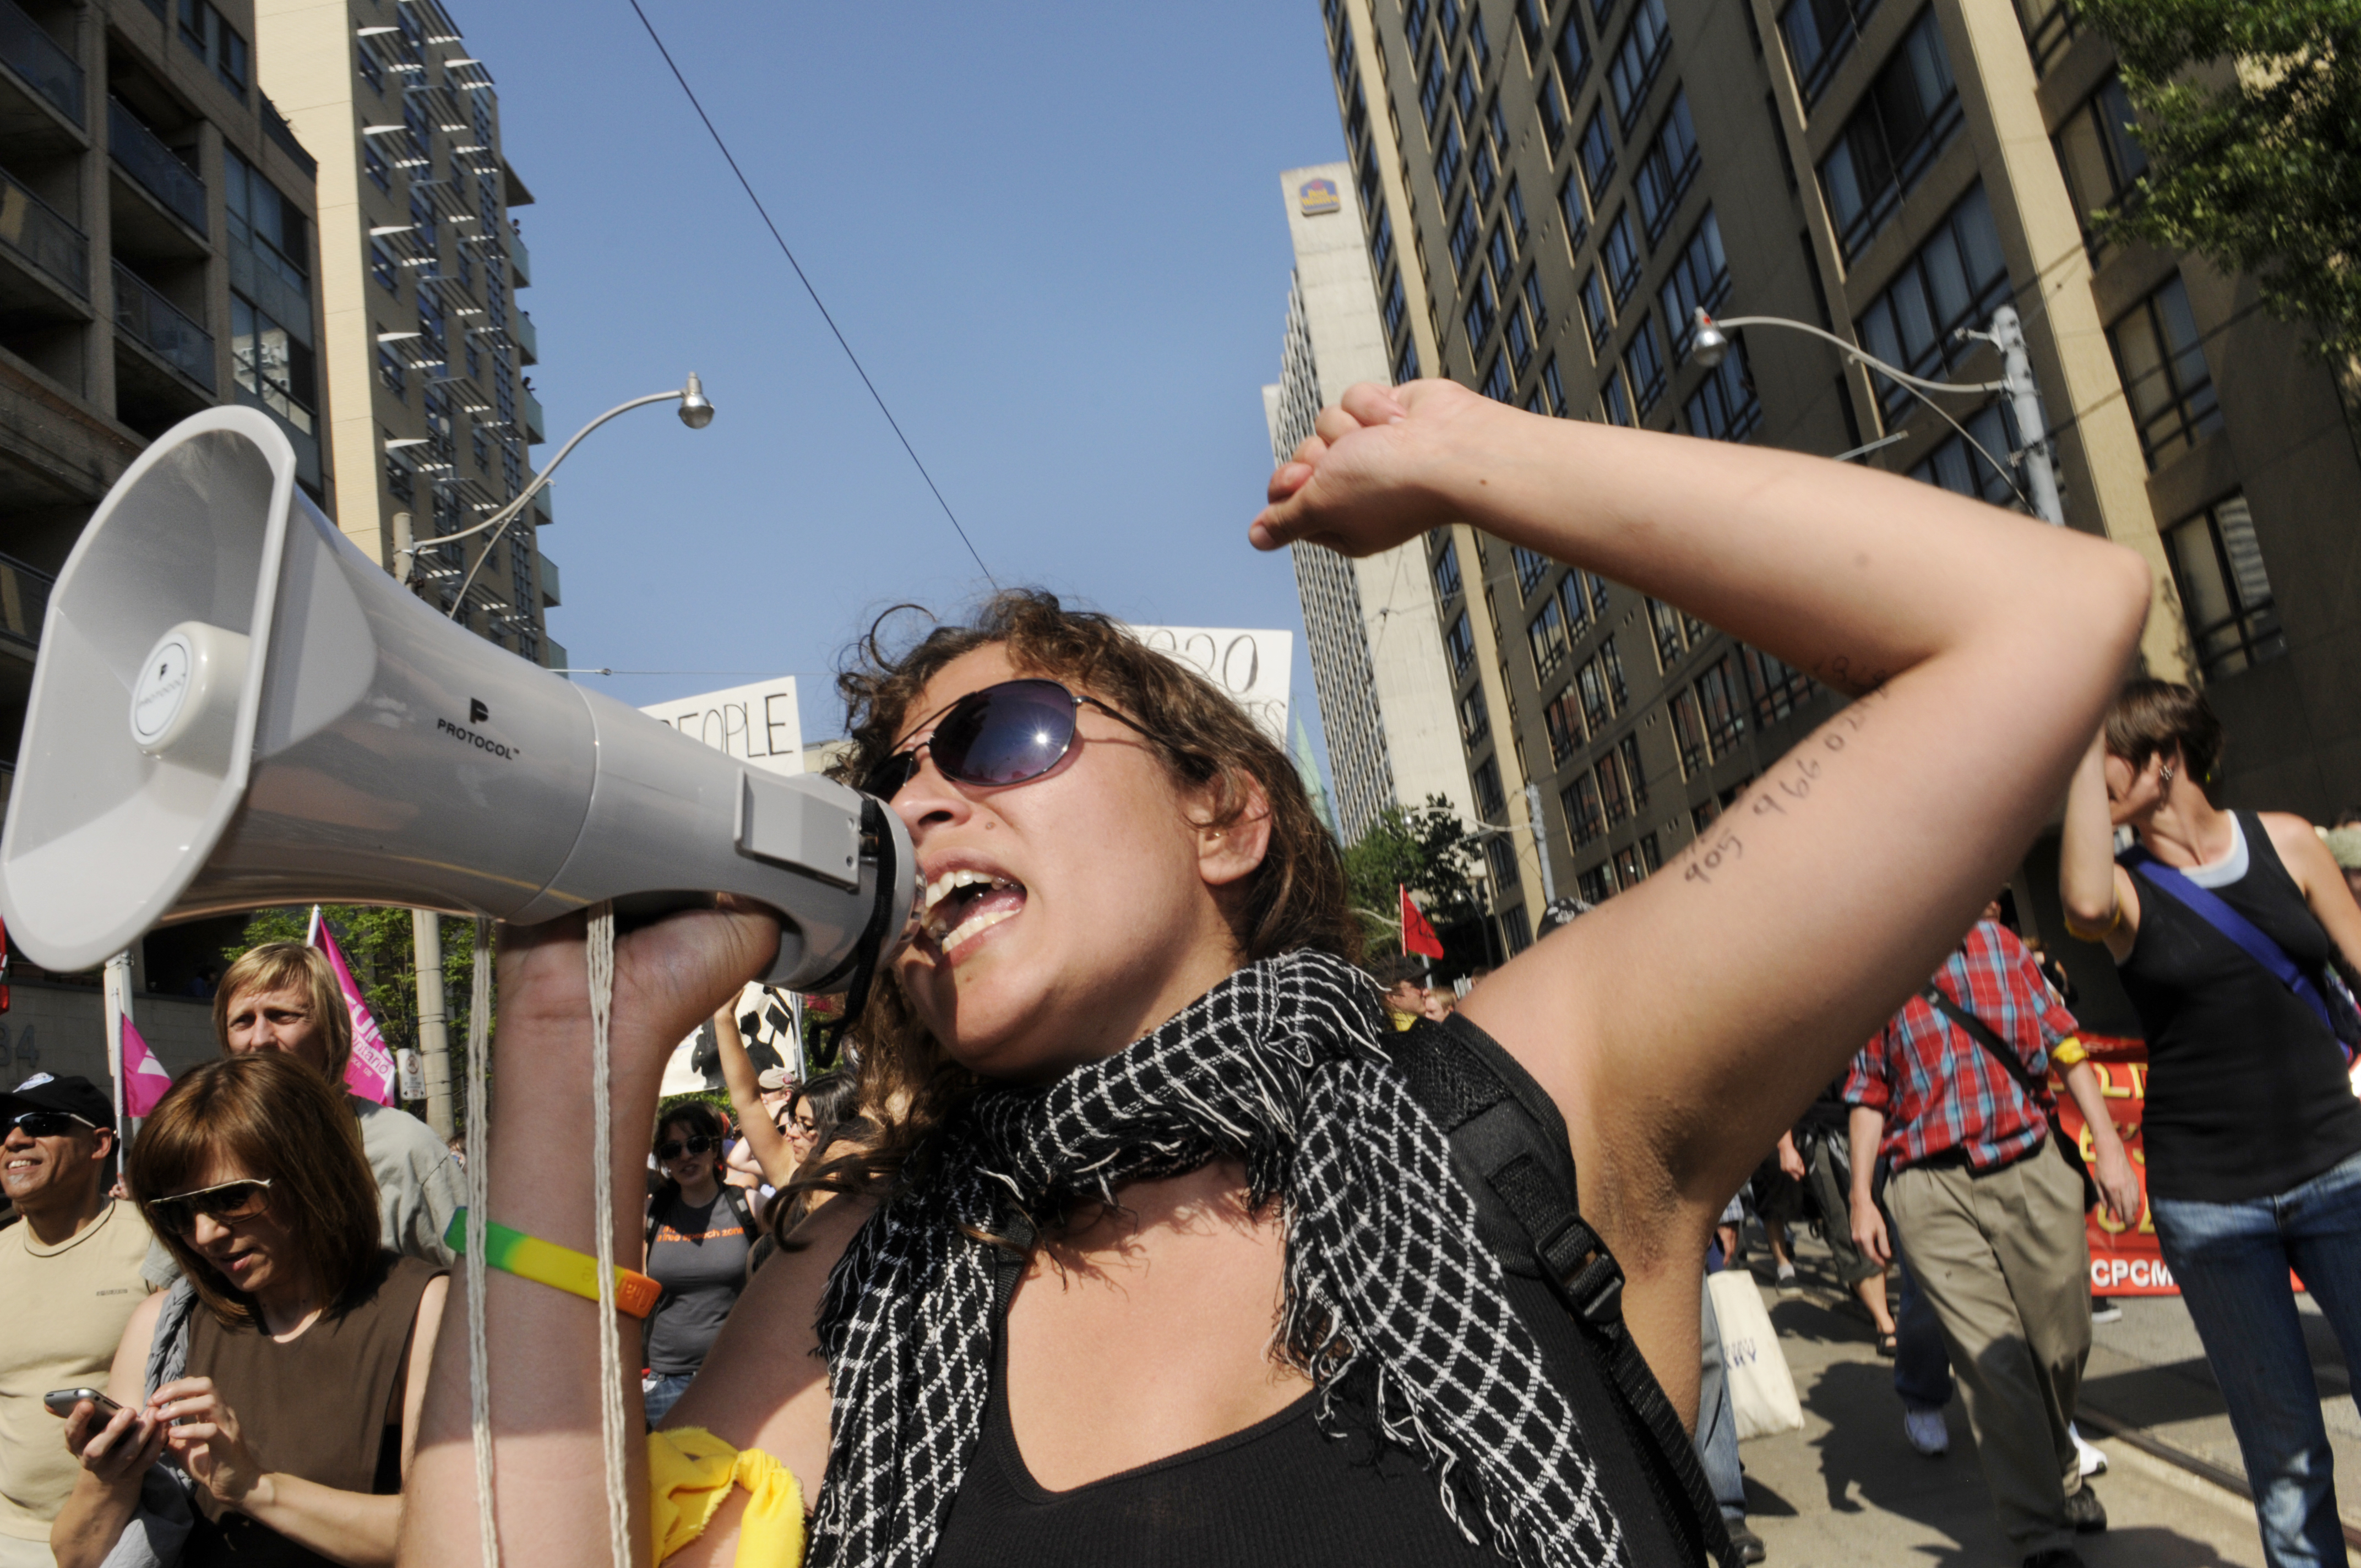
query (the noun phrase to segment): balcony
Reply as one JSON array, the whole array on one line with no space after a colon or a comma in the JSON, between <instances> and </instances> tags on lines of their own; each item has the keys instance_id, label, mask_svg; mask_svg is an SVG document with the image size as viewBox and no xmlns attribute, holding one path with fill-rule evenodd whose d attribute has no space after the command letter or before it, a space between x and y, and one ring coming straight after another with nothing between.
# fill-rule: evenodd
<instances>
[{"instance_id":1,"label":"balcony","mask_svg":"<svg viewBox=\"0 0 2361 1568\"><path fill-rule=\"evenodd\" d=\"M118 331L131 337L175 370L210 394L215 388L214 345L211 334L160 293L118 261L113 264L115 301L115 317Z\"/></svg>"},{"instance_id":2,"label":"balcony","mask_svg":"<svg viewBox=\"0 0 2361 1568\"><path fill-rule=\"evenodd\" d=\"M0 244L33 269L82 300L88 300L88 241L82 232L6 172L0 170Z\"/></svg>"},{"instance_id":3,"label":"balcony","mask_svg":"<svg viewBox=\"0 0 2361 1568\"><path fill-rule=\"evenodd\" d=\"M200 236L211 239L206 188L196 173L120 100L109 97L109 148L115 161L140 187Z\"/></svg>"},{"instance_id":4,"label":"balcony","mask_svg":"<svg viewBox=\"0 0 2361 1568\"><path fill-rule=\"evenodd\" d=\"M521 309L516 312L511 333L520 350L521 363L525 366L533 366L539 363L537 331L528 313Z\"/></svg>"},{"instance_id":5,"label":"balcony","mask_svg":"<svg viewBox=\"0 0 2361 1568\"><path fill-rule=\"evenodd\" d=\"M562 604L561 576L557 563L544 554L539 558L539 577L541 596L544 608L559 608Z\"/></svg>"},{"instance_id":6,"label":"balcony","mask_svg":"<svg viewBox=\"0 0 2361 1568\"><path fill-rule=\"evenodd\" d=\"M506 238L506 246L513 274L514 286L518 288L530 287L532 283L530 252L520 233L512 229Z\"/></svg>"},{"instance_id":7,"label":"balcony","mask_svg":"<svg viewBox=\"0 0 2361 1568\"><path fill-rule=\"evenodd\" d=\"M38 643L54 578L5 554L0 554L0 650L31 659Z\"/></svg>"},{"instance_id":8,"label":"balcony","mask_svg":"<svg viewBox=\"0 0 2361 1568\"><path fill-rule=\"evenodd\" d=\"M546 442L544 414L539 400L532 391L520 389L519 404L527 440L532 444L543 444Z\"/></svg>"},{"instance_id":9,"label":"balcony","mask_svg":"<svg viewBox=\"0 0 2361 1568\"><path fill-rule=\"evenodd\" d=\"M0 63L9 68L31 89L80 128L83 121L82 72L71 51L59 43L11 0L0 0Z\"/></svg>"},{"instance_id":10,"label":"balcony","mask_svg":"<svg viewBox=\"0 0 2361 1568\"><path fill-rule=\"evenodd\" d=\"M532 523L536 529L550 527L554 521L553 486L545 486L536 492L529 504L532 514Z\"/></svg>"}]
</instances>

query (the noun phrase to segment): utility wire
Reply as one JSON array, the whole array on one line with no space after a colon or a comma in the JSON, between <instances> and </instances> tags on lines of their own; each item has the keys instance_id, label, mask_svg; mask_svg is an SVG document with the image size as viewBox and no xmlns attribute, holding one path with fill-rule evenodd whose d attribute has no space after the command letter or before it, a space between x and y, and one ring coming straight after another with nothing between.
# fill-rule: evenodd
<instances>
[{"instance_id":1,"label":"utility wire","mask_svg":"<svg viewBox=\"0 0 2361 1568\"><path fill-rule=\"evenodd\" d=\"M638 0L628 1L733 173L876 404L981 571L996 590L999 586L837 323L716 126Z\"/></svg>"}]
</instances>

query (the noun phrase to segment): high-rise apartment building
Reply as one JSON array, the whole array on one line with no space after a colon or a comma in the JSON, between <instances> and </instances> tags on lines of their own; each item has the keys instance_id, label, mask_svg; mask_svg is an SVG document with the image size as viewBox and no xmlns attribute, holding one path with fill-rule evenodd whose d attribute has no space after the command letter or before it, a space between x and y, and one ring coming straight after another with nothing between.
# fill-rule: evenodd
<instances>
[{"instance_id":1,"label":"high-rise apartment building","mask_svg":"<svg viewBox=\"0 0 2361 1568\"><path fill-rule=\"evenodd\" d=\"M2111 536L2149 557L2159 586L2142 650L2151 672L2204 680L2231 732L2226 791L2318 814L2361 795L2361 741L2334 676L2361 652L2361 622L2334 587L2353 568L2361 467L2333 378L2301 352L2301 334L2256 312L2253 285L2183 257L2097 244L2083 215L2118 195L2141 165L2110 50L2052 0L1323 0L1331 56L1376 291L1408 306L1388 319L1395 376L1444 375L1527 410L1859 459L2021 508L2017 455L2046 436L2055 455L2067 524ZM1428 553L1461 703L1481 696L1491 723L1464 728L1479 810L1540 782L1557 878L1595 901L1642 879L1684 846L1837 699L1796 672L1644 597L1455 526ZM1746 328L1715 367L1691 355L1695 312L1784 317L1828 331L1917 376L1966 383L1999 379L1998 351L1977 337L2004 302L2019 312L2050 429L2024 432L1992 394L1944 397L1955 426L1807 333ZM2055 898L2038 848L2028 887Z\"/></svg>"},{"instance_id":2,"label":"high-rise apartment building","mask_svg":"<svg viewBox=\"0 0 2361 1568\"><path fill-rule=\"evenodd\" d=\"M1464 817L1472 810L1466 768L1454 727L1453 701L1422 547L1414 542L1362 560L1348 560L1319 546L1290 548L1336 794L1337 827L1345 843L1356 842L1381 810L1397 804L1413 807L1439 795ZM1262 389L1275 462L1282 462L1312 431L1318 414L1356 382L1390 380L1384 324L1370 279L1359 209L1344 163L1290 170L1280 176L1294 256L1279 383Z\"/></svg>"},{"instance_id":3,"label":"high-rise apartment building","mask_svg":"<svg viewBox=\"0 0 2361 1568\"><path fill-rule=\"evenodd\" d=\"M546 488L493 545L486 534L440 545L433 541L470 529L520 493L532 476L529 446L545 440L541 408L522 373L538 360L534 326L516 297L531 281L531 258L511 211L533 199L501 152L499 99L492 77L438 0L257 0L266 81L304 141L320 158L324 377L334 395L338 522L350 540L447 611L473 573L461 620L482 635L535 663L562 667L565 651L548 639L544 612L560 598L557 567L538 553L537 532L553 515Z\"/></svg>"},{"instance_id":4,"label":"high-rise apartment building","mask_svg":"<svg viewBox=\"0 0 2361 1568\"><path fill-rule=\"evenodd\" d=\"M335 467L319 437L325 409L316 369L320 304L313 159L260 91L252 0L0 0L0 813L6 809L39 640L56 576L105 494L148 443L191 413L234 401L268 411L295 446L300 484L316 499L332 503ZM12 1004L0 1021L0 1081L37 1071L106 1073L96 976L48 976L18 959ZM173 1068L212 1049L203 1004L171 1002L227 938L203 923L158 933L132 949L142 1029Z\"/></svg>"}]
</instances>

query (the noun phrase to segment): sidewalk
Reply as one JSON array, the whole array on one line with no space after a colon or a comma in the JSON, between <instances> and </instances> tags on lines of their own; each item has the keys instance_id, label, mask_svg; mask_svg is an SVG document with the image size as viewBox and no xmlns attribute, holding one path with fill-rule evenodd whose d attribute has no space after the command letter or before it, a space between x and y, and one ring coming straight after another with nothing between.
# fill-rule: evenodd
<instances>
[{"instance_id":1,"label":"sidewalk","mask_svg":"<svg viewBox=\"0 0 2361 1568\"><path fill-rule=\"evenodd\" d=\"M1768 1568L1859 1568L1886 1563L1939 1568L2009 1568L2018 1561L1997 1531L1960 1402L1948 1410L1953 1447L1945 1459L1924 1459L1905 1442L1888 1362L1875 1356L1866 1315L1832 1284L1824 1247L1805 1236L1799 1257L1806 1294L1783 1299L1765 1283L1764 1293L1805 1410L1804 1431L1743 1444L1752 1525L1769 1548ZM2084 1432L2110 1455L2110 1472L2093 1483L2110 1515L2111 1529L2078 1543L2092 1568L2207 1568L2263 1563L2251 1506L2230 1491L2089 1428ZM2219 1401L2177 1298L2126 1302L2124 1322L2097 1328L2086 1401L2126 1421L2157 1421L2157 1436L2235 1471L2237 1458ZM2323 1372L2323 1387L2341 1408L2340 1465L2361 1489L2361 1435L2339 1363ZM1758 1245L1751 1257L1768 1276L1768 1259Z\"/></svg>"}]
</instances>

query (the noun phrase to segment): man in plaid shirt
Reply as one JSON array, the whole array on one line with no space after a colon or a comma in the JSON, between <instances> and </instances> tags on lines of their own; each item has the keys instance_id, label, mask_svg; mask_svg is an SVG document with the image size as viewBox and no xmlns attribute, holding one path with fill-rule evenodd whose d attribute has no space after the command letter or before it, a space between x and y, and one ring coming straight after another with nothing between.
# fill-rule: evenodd
<instances>
[{"instance_id":1,"label":"man in plaid shirt","mask_svg":"<svg viewBox=\"0 0 2361 1568\"><path fill-rule=\"evenodd\" d=\"M2138 1188L2068 1014L2016 938L1999 924L1995 901L1935 976L1935 989L2013 1050L2039 1091L2030 1097L1986 1047L1921 997L1913 997L1856 1058L1842 1093L1851 1111L1853 1237L1865 1255L1884 1262L1896 1240L1919 1290L1933 1308L1965 1398L1967 1416L2004 1533L2029 1568L2079 1568L2074 1535L2105 1529L2105 1511L2084 1480L2070 1429L2090 1341L2089 1268L2081 1181L2064 1157L2048 1147L2051 1107L2045 1077L2054 1060L2092 1129L2097 1177L2111 1209L2137 1217ZM1872 1171L1881 1161L1890 1172L1882 1215L1872 1193Z\"/></svg>"}]
</instances>

